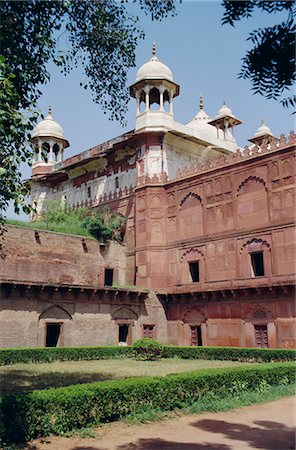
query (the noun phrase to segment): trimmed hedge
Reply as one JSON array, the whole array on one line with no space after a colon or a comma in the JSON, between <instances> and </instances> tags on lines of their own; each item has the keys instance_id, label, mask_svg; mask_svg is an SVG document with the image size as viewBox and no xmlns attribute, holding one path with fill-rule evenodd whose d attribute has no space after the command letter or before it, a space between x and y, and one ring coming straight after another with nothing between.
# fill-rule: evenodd
<instances>
[{"instance_id":1,"label":"trimmed hedge","mask_svg":"<svg viewBox=\"0 0 296 450\"><path fill-rule=\"evenodd\" d=\"M103 347L70 347L40 348L28 348L6 349L0 349L0 365L8 365L22 363L43 363L57 361L70 361L108 359L124 358L131 357L133 353L132 348L127 346L125 347L118 346L114 347L105 346Z\"/></svg>"},{"instance_id":2,"label":"trimmed hedge","mask_svg":"<svg viewBox=\"0 0 296 450\"><path fill-rule=\"evenodd\" d=\"M58 361L107 359L122 358L133 357L133 347L126 346L106 347L86 347L52 348L33 348L11 349L0 349L0 365L7 365L21 363L40 363ZM248 348L226 347L191 347L169 346L163 346L162 355L163 358L169 358L178 357L182 359L206 359L244 361L263 362L296 360L296 350L288 349L270 349Z\"/></svg>"},{"instance_id":3,"label":"trimmed hedge","mask_svg":"<svg viewBox=\"0 0 296 450\"><path fill-rule=\"evenodd\" d=\"M210 392L222 395L233 391L234 386L239 387L243 383L250 391L260 387L263 381L271 385L295 382L296 373L294 364L290 362L273 364L258 364L246 367L213 369L161 377L153 377L131 378L126 380L99 382L41 391L5 396L2 400L2 436L3 442L20 442L42 436L53 434L60 435L72 430L118 419L130 413L134 410L145 407L152 408L157 408L164 411L188 406L195 402L205 394Z\"/></svg>"},{"instance_id":4,"label":"trimmed hedge","mask_svg":"<svg viewBox=\"0 0 296 450\"><path fill-rule=\"evenodd\" d=\"M236 347L188 347L164 346L162 356L164 358L169 358L178 357L182 359L195 359L218 360L227 360L253 362L264 362L287 361L294 361L296 358L296 350L292 349L246 348Z\"/></svg>"},{"instance_id":5,"label":"trimmed hedge","mask_svg":"<svg viewBox=\"0 0 296 450\"><path fill-rule=\"evenodd\" d=\"M162 357L163 345L157 340L149 338L144 338L137 340L133 345L133 353L134 357L138 360L156 360L161 358Z\"/></svg>"}]
</instances>

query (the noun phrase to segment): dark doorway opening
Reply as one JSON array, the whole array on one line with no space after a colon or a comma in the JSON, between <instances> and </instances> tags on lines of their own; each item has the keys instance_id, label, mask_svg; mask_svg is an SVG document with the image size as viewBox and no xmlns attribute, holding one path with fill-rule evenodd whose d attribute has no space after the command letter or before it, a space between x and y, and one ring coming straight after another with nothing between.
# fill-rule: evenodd
<instances>
[{"instance_id":1,"label":"dark doorway opening","mask_svg":"<svg viewBox=\"0 0 296 450\"><path fill-rule=\"evenodd\" d=\"M119 324L119 342L122 342L127 343L128 339L129 329L129 325L125 324L121 324L120 326Z\"/></svg>"},{"instance_id":2,"label":"dark doorway opening","mask_svg":"<svg viewBox=\"0 0 296 450\"><path fill-rule=\"evenodd\" d=\"M105 273L104 284L106 286L112 286L113 284L113 269L105 269Z\"/></svg>"},{"instance_id":3,"label":"dark doorway opening","mask_svg":"<svg viewBox=\"0 0 296 450\"><path fill-rule=\"evenodd\" d=\"M195 326L190 326L191 330L191 346L202 346L202 334L201 325L197 325Z\"/></svg>"},{"instance_id":4,"label":"dark doorway opening","mask_svg":"<svg viewBox=\"0 0 296 450\"><path fill-rule=\"evenodd\" d=\"M251 262L254 276L256 277L259 276L264 276L264 266L263 251L259 251L261 252L255 252L250 254L251 258Z\"/></svg>"},{"instance_id":5,"label":"dark doorway opening","mask_svg":"<svg viewBox=\"0 0 296 450\"><path fill-rule=\"evenodd\" d=\"M254 325L255 333L255 342L257 347L264 348L268 348L268 338L267 325L264 325L260 324L258 325Z\"/></svg>"},{"instance_id":6,"label":"dark doorway opening","mask_svg":"<svg viewBox=\"0 0 296 450\"><path fill-rule=\"evenodd\" d=\"M189 262L189 268L191 280L190 281L194 282L198 282L200 281L199 270L199 261L195 261L197 262Z\"/></svg>"},{"instance_id":7,"label":"dark doorway opening","mask_svg":"<svg viewBox=\"0 0 296 450\"><path fill-rule=\"evenodd\" d=\"M58 343L60 336L61 328L61 324L57 323L47 323L46 326L46 347L56 347Z\"/></svg>"}]
</instances>

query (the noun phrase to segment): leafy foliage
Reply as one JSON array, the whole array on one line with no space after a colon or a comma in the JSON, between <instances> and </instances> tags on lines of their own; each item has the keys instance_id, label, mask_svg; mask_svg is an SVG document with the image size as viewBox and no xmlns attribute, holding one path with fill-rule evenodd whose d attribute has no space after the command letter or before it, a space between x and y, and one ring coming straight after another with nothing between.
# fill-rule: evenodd
<instances>
[{"instance_id":1,"label":"leafy foliage","mask_svg":"<svg viewBox=\"0 0 296 450\"><path fill-rule=\"evenodd\" d=\"M15 76L14 86L21 99L23 108L30 106L40 95L39 85L49 80L50 76L47 69L47 63L51 60L66 73L81 64L86 76L86 81L82 83L83 87L92 91L95 100L105 111L110 113L112 119L123 120L129 96L126 87L128 69L135 66L135 51L138 41L145 36L139 25L138 17L129 13L127 6L128 0L119 1L113 0L87 2L83 1L49 1L31 0L21 2L1 1L0 6L1 21L0 30L0 48ZM134 0L146 14L150 14L152 20L160 20L169 15L175 15L175 0Z\"/></svg>"},{"instance_id":2,"label":"leafy foliage","mask_svg":"<svg viewBox=\"0 0 296 450\"><path fill-rule=\"evenodd\" d=\"M0 146L1 150L0 161L0 229L4 222L4 213L8 206L9 201L13 200L15 211L19 212L21 206L26 213L30 210L26 202L26 197L28 193L28 189L26 185L22 183L19 167L20 163L31 158L31 151L27 146L27 142L30 137L30 133L33 128L37 115L32 111L28 109L26 114L19 111L20 103L20 97L16 89L14 84L16 77L9 66L8 66L4 57L0 55Z\"/></svg>"},{"instance_id":3,"label":"leafy foliage","mask_svg":"<svg viewBox=\"0 0 296 450\"><path fill-rule=\"evenodd\" d=\"M8 365L22 363L38 363L58 361L72 361L123 358L134 356L134 346L119 346L85 347L58 348L30 348L0 349L0 365ZM296 357L296 351L292 349L268 349L246 348L224 347L191 347L169 346L162 346L162 358L198 359L211 360L225 360L240 361L263 362L295 361ZM141 345L141 339L137 345Z\"/></svg>"},{"instance_id":4,"label":"leafy foliage","mask_svg":"<svg viewBox=\"0 0 296 450\"><path fill-rule=\"evenodd\" d=\"M111 240L122 241L124 234L126 219L120 214L116 212L111 214L107 207L101 210L93 212L85 218L83 223L86 230L95 238L100 242L104 242L107 240Z\"/></svg>"},{"instance_id":5,"label":"leafy foliage","mask_svg":"<svg viewBox=\"0 0 296 450\"><path fill-rule=\"evenodd\" d=\"M71 209L67 203L63 204L60 200L52 200L44 203L44 207L41 215L40 220L28 223L14 220L6 220L7 224L23 226L31 228L59 232L69 234L74 234L93 237L100 242L105 242L108 240L122 241L124 235L126 219L120 213L110 213L108 207L99 211L95 211L85 208Z\"/></svg>"},{"instance_id":6,"label":"leafy foliage","mask_svg":"<svg viewBox=\"0 0 296 450\"><path fill-rule=\"evenodd\" d=\"M184 359L192 359L227 360L253 362L266 362L279 361L296 360L296 351L293 349L272 349L250 348L228 347L192 347L164 346L163 351L163 358L169 358L178 357Z\"/></svg>"},{"instance_id":7,"label":"leafy foliage","mask_svg":"<svg viewBox=\"0 0 296 450\"><path fill-rule=\"evenodd\" d=\"M249 35L248 39L254 46L246 55L242 60L242 69L238 77L251 80L253 92L258 93L265 96L269 99L277 99L285 90L290 88L295 83L295 26L293 22L295 15L295 1L277 1L255 0L243 1L223 0L224 11L224 15L222 19L222 24L229 24L234 26L236 21L251 17L256 8L271 14L283 11L288 11L288 16L285 22L269 27L252 31ZM280 101L285 106L296 106L296 97L294 95Z\"/></svg>"},{"instance_id":8,"label":"leafy foliage","mask_svg":"<svg viewBox=\"0 0 296 450\"><path fill-rule=\"evenodd\" d=\"M137 16L129 14L127 6L128 0L83 1L65 0L28 0L26 1L0 1L0 8L0 122L1 148L0 177L1 181L0 200L1 217L0 228L3 232L3 219L10 200L14 202L15 212L20 212L20 205L26 213L30 210L25 200L29 189L21 183L20 161L31 161L31 150L26 146L30 138L30 133L37 119L36 102L41 94L40 86L49 80L48 64L51 60L59 67L65 75L73 68L81 64L86 77L84 82L79 83L86 89L91 89L94 101L100 105L105 113L109 113L111 119L120 120L123 124L129 98L126 86L128 69L135 66L135 51L138 41L145 36L139 25L139 20ZM139 7L154 20L160 20L167 16L175 14L175 0L138 0Z\"/></svg>"},{"instance_id":9,"label":"leafy foliage","mask_svg":"<svg viewBox=\"0 0 296 450\"><path fill-rule=\"evenodd\" d=\"M295 382L296 373L294 363L285 363L254 365L236 368L210 369L163 377L146 377L98 382L19 394L14 394L3 397L2 402L3 425L2 434L4 442L19 442L39 436L45 436L51 434L63 434L72 430L115 420L127 415L136 409L157 409L163 411L168 411L189 406L201 399L208 394L226 395L235 386L247 386L250 391L258 390L264 381L269 385L277 385L286 377L290 383Z\"/></svg>"},{"instance_id":10,"label":"leafy foliage","mask_svg":"<svg viewBox=\"0 0 296 450\"><path fill-rule=\"evenodd\" d=\"M162 354L163 345L157 340L149 338L144 338L137 340L133 345L134 355L136 359L141 360L156 360L161 358Z\"/></svg>"}]
</instances>

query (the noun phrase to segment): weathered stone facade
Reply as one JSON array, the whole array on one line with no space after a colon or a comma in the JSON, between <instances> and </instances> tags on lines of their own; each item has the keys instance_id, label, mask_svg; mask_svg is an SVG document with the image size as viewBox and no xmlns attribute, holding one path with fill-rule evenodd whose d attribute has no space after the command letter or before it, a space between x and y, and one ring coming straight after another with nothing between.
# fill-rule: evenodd
<instances>
[{"instance_id":1,"label":"weathered stone facade","mask_svg":"<svg viewBox=\"0 0 296 450\"><path fill-rule=\"evenodd\" d=\"M31 182L32 201L36 206L35 220L39 218L46 200L57 199L73 208L87 207L99 209L105 207L118 212L126 218L124 245L109 243L103 246L91 239L47 232L10 227L6 237L7 256L2 267L2 313L1 318L3 346L94 345L130 343L142 336L153 336L166 343L182 345L214 345L278 347L295 347L295 269L296 265L295 232L295 133L276 139L263 123L245 148L239 149L230 130L241 123L224 104L213 120L204 112L201 98L200 110L192 120L184 126L173 119L173 98L179 94L179 87L173 80L171 71L158 61L154 52L151 60L140 69L130 93L137 101L136 129L63 161L63 151L69 145L60 126L49 115L34 131L35 154ZM43 162L40 145L48 142L49 160ZM153 103L159 106L158 111L151 108ZM48 137L48 129L55 131Z\"/></svg>"}]
</instances>

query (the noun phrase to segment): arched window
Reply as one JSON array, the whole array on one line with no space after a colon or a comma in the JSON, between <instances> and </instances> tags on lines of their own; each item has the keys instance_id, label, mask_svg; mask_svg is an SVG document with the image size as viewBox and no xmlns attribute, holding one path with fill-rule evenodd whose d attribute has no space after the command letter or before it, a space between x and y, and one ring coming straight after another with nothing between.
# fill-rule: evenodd
<instances>
[{"instance_id":1,"label":"arched window","mask_svg":"<svg viewBox=\"0 0 296 450\"><path fill-rule=\"evenodd\" d=\"M115 179L115 189L119 189L119 179L117 176Z\"/></svg>"},{"instance_id":2,"label":"arched window","mask_svg":"<svg viewBox=\"0 0 296 450\"><path fill-rule=\"evenodd\" d=\"M56 163L58 160L59 148L58 144L54 144L53 148L54 160Z\"/></svg>"}]
</instances>

